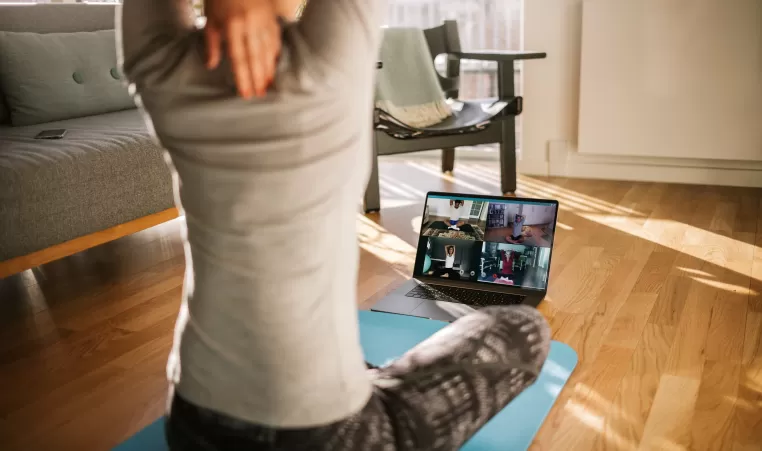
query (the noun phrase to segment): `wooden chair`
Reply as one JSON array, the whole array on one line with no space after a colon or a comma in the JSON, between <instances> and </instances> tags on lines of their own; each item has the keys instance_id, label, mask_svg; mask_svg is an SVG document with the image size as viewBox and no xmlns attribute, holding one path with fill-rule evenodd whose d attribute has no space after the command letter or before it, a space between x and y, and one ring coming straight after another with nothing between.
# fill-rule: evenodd
<instances>
[{"instance_id":1,"label":"wooden chair","mask_svg":"<svg viewBox=\"0 0 762 451\"><path fill-rule=\"evenodd\" d=\"M514 76L514 62L518 60L546 58L546 54L541 52L485 51L461 51L457 21L445 21L443 25L424 31L431 55L433 64L436 57L441 54L447 54L446 75L438 74L441 87L447 98L458 99L460 79L460 60L497 61L498 98L485 101L461 101L463 108L442 123L426 129L401 128L380 119L379 110L376 115L373 148L373 166L364 201L365 212L379 211L380 207L378 156L442 149L442 172L453 171L455 147L500 143L501 191L506 194L516 191L516 141L515 118L522 110L522 98L515 95ZM485 113L481 107L491 105L496 101L507 102L506 106L498 116Z\"/></svg>"}]
</instances>

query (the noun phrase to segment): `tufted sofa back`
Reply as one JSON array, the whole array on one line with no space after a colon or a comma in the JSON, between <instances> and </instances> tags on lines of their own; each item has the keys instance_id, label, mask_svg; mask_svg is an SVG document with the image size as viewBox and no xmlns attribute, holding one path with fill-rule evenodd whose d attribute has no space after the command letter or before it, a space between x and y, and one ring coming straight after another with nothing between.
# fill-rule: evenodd
<instances>
[{"instance_id":1,"label":"tufted sofa back","mask_svg":"<svg viewBox=\"0 0 762 451\"><path fill-rule=\"evenodd\" d=\"M26 32L46 34L58 33L92 32L104 30L115 30L115 12L117 5L113 4L46 4L14 5L6 4L0 6L0 32ZM9 108L6 99L7 93L3 91L3 84L0 82L0 124L8 124L10 120ZM111 67L106 67L103 83L109 81L108 77L116 78L114 74L110 74ZM0 54L0 64L7 64L8 55ZM89 92L85 88L82 93L93 96L93 92ZM67 73L67 81L75 75ZM84 80L86 88L93 89L87 84L88 80ZM114 89L112 84L108 89ZM71 103L70 99L63 100ZM76 109L78 105L71 105ZM109 101L107 94L105 100ZM120 97L119 102L124 102Z\"/></svg>"}]
</instances>

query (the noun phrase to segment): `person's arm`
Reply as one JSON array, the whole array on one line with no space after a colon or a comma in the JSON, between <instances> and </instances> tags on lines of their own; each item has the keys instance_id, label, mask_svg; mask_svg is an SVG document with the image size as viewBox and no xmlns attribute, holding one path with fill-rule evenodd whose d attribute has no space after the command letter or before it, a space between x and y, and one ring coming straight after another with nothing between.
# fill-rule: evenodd
<instances>
[{"instance_id":1,"label":"person's arm","mask_svg":"<svg viewBox=\"0 0 762 451\"><path fill-rule=\"evenodd\" d=\"M386 0L308 0L298 24L298 29L311 53L321 65L321 72L327 76L338 74L350 75L358 67L373 71L377 60L378 46L381 33L382 15L386 7Z\"/></svg>"},{"instance_id":2,"label":"person's arm","mask_svg":"<svg viewBox=\"0 0 762 451\"><path fill-rule=\"evenodd\" d=\"M176 54L177 46L180 38L195 30L193 10L188 0L125 0L124 4L119 6L116 11L117 45L117 52L120 68L131 83L142 85L153 77L160 77L173 67L171 55Z\"/></svg>"}]
</instances>

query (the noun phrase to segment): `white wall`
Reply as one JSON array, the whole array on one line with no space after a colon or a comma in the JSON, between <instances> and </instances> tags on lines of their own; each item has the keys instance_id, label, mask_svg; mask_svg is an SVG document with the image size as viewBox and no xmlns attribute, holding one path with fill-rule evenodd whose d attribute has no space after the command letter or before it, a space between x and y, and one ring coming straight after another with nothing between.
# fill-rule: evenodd
<instances>
[{"instance_id":1,"label":"white wall","mask_svg":"<svg viewBox=\"0 0 762 451\"><path fill-rule=\"evenodd\" d=\"M579 128L579 151L584 153L687 158L750 160L762 160L762 0L714 0L692 1L641 0L635 1L586 0L583 4Z\"/></svg>"},{"instance_id":2,"label":"white wall","mask_svg":"<svg viewBox=\"0 0 762 451\"><path fill-rule=\"evenodd\" d=\"M521 214L522 206L524 205L520 204L509 203L505 205L504 216L504 227L511 223L517 214Z\"/></svg>"},{"instance_id":3,"label":"white wall","mask_svg":"<svg viewBox=\"0 0 762 451\"><path fill-rule=\"evenodd\" d=\"M649 14L647 5L668 4L679 14L691 14L693 4L702 4L707 8L694 22L684 21L684 29L677 28L660 34L666 47L697 51L690 33L705 33L720 36L746 36L757 53L748 54L748 61L737 58L724 58L725 70L704 70L695 67L699 59L684 60L685 71L698 70L699 75L687 85L695 86L706 83L707 77L737 85L738 74L732 71L732 62L746 61L746 69L756 67L757 84L762 80L762 38L754 42L755 30L748 29L754 21L748 20L740 22L747 30L739 34L732 17L739 14L760 15L759 0L735 0L722 3L722 8L716 9L722 0L707 0L700 2L645 0L531 0L525 2L525 49L547 51L548 59L529 62L524 63L524 85L523 146L518 168L523 173L543 175L754 186L762 186L762 147L755 153L756 128L744 126L731 143L726 132L723 139L691 139L689 145L675 146L676 138L695 129L696 121L681 119L674 111L706 110L707 106L698 91L692 105L684 105L687 97L682 93L664 101L673 103L673 117L661 121L674 123L673 129L666 125L660 130L634 123L631 129L617 131L616 139L637 134L649 138L639 143L655 143L648 150L616 149L608 148L602 143L596 143L596 155L579 148L580 85L589 86L593 91L599 85L608 89L616 83L613 74L590 72L582 68L583 4L619 4L622 11L632 9L632 20L644 26L663 19L659 14ZM663 57L655 59L639 54L644 73L658 73L664 66ZM735 99L724 104L744 105L742 113L757 114L754 105L762 105L762 99ZM715 118L723 130L738 130L738 115L725 114ZM606 33L587 29L585 35L599 43L606 42ZM632 105L610 104L604 110L614 116ZM582 79L580 73L587 77L611 77L611 84L597 83L595 79ZM707 11L721 11L723 7L733 9L733 13L706 16ZM624 39L610 39L613 47L627 47ZM612 21L626 21L626 14L612 14ZM715 25L692 30L696 23ZM598 124L594 121L588 124L592 134ZM670 152L659 152L660 147L669 146ZM648 41L642 34L632 40ZM739 93L731 88L727 92L737 97ZM609 124L600 124L601 128L613 127ZM626 54L632 48L620 48ZM587 22L601 22L601 18ZM723 37L718 42L729 42Z\"/></svg>"},{"instance_id":4,"label":"white wall","mask_svg":"<svg viewBox=\"0 0 762 451\"><path fill-rule=\"evenodd\" d=\"M538 205L524 204L522 213L526 218L525 225L534 225L547 224L553 221L555 214L555 207Z\"/></svg>"}]
</instances>

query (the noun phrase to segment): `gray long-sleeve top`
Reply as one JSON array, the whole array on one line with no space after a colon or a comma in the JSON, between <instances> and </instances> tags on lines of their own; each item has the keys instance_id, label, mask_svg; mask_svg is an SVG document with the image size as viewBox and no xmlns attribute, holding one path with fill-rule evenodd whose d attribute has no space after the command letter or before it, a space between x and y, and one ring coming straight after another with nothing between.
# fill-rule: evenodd
<instances>
[{"instance_id":1,"label":"gray long-sleeve top","mask_svg":"<svg viewBox=\"0 0 762 451\"><path fill-rule=\"evenodd\" d=\"M124 0L120 26L122 68L158 140L167 152L176 182L176 196L187 221L187 273L182 306L176 329L175 344L168 365L168 374L179 394L192 403L253 423L279 427L307 427L337 421L361 409L370 397L371 383L366 375L357 327L356 286L359 256L355 220L370 168L373 84L383 2L374 0L310 0L301 21L285 29L283 57L273 87L263 99L245 100L237 97L228 62L212 72L204 67L203 34L193 26L183 0Z\"/></svg>"}]
</instances>

